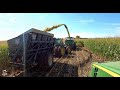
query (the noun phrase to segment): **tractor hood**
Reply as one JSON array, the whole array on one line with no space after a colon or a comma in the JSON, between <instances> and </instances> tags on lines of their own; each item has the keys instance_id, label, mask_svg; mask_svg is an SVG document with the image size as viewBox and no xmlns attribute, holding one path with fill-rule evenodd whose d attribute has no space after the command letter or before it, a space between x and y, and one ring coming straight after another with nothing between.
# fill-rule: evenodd
<instances>
[{"instance_id":1,"label":"tractor hood","mask_svg":"<svg viewBox=\"0 0 120 90\"><path fill-rule=\"evenodd\" d=\"M120 77L120 61L115 61L117 62L113 62L99 63L94 63L92 64L93 66L98 68L102 70L107 73L111 74L112 76L116 75L116 76Z\"/></svg>"}]
</instances>

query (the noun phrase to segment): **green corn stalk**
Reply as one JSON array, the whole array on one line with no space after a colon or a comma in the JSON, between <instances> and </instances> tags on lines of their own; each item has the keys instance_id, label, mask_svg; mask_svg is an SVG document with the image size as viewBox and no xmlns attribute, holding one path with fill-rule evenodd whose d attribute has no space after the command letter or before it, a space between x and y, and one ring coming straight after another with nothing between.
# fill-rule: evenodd
<instances>
[{"instance_id":1,"label":"green corn stalk","mask_svg":"<svg viewBox=\"0 0 120 90\"><path fill-rule=\"evenodd\" d=\"M120 59L120 38L97 38L93 39L81 39L77 41L75 41L79 44L78 42L81 41L83 41L85 46L86 47L90 49L91 51L97 55L99 55L111 61L119 61Z\"/></svg>"}]
</instances>

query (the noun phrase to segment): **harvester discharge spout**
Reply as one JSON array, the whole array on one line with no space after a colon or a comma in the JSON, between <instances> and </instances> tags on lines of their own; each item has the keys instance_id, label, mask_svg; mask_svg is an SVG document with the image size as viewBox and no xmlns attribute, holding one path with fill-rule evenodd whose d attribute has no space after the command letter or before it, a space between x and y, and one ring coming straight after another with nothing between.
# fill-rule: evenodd
<instances>
[{"instance_id":1,"label":"harvester discharge spout","mask_svg":"<svg viewBox=\"0 0 120 90\"><path fill-rule=\"evenodd\" d=\"M61 24L53 26L51 28L47 28L43 31L48 32L50 31L63 25L64 25L67 31L68 35L69 38L70 36L70 34L68 28L65 24Z\"/></svg>"}]
</instances>

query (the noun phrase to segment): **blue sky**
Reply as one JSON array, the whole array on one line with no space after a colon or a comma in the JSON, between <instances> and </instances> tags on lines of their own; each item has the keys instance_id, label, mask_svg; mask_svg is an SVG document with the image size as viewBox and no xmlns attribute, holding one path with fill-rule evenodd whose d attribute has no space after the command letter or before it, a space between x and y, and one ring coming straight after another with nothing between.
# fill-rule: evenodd
<instances>
[{"instance_id":1,"label":"blue sky","mask_svg":"<svg viewBox=\"0 0 120 90\"><path fill-rule=\"evenodd\" d=\"M77 35L78 35L83 38L87 38L104 37L120 36L120 13L0 13L0 40L7 40L15 37L28 30L32 28L37 28L35 29L43 30L48 27L50 27L54 25L61 24L65 24L67 25L69 30L72 37L74 37ZM49 33L53 33L55 37L59 38L63 37L67 37L68 35L63 25L62 27L55 29Z\"/></svg>"}]
</instances>

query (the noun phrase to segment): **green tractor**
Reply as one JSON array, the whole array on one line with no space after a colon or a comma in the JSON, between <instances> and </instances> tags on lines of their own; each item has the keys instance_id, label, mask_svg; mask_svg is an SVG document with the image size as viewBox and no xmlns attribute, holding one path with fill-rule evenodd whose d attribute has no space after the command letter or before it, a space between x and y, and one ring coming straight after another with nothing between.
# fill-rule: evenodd
<instances>
[{"instance_id":1,"label":"green tractor","mask_svg":"<svg viewBox=\"0 0 120 90\"><path fill-rule=\"evenodd\" d=\"M71 52L71 51L70 47L64 44L63 39L59 38L54 38L54 55L55 57L59 57L59 58L66 55L67 54Z\"/></svg>"}]
</instances>

